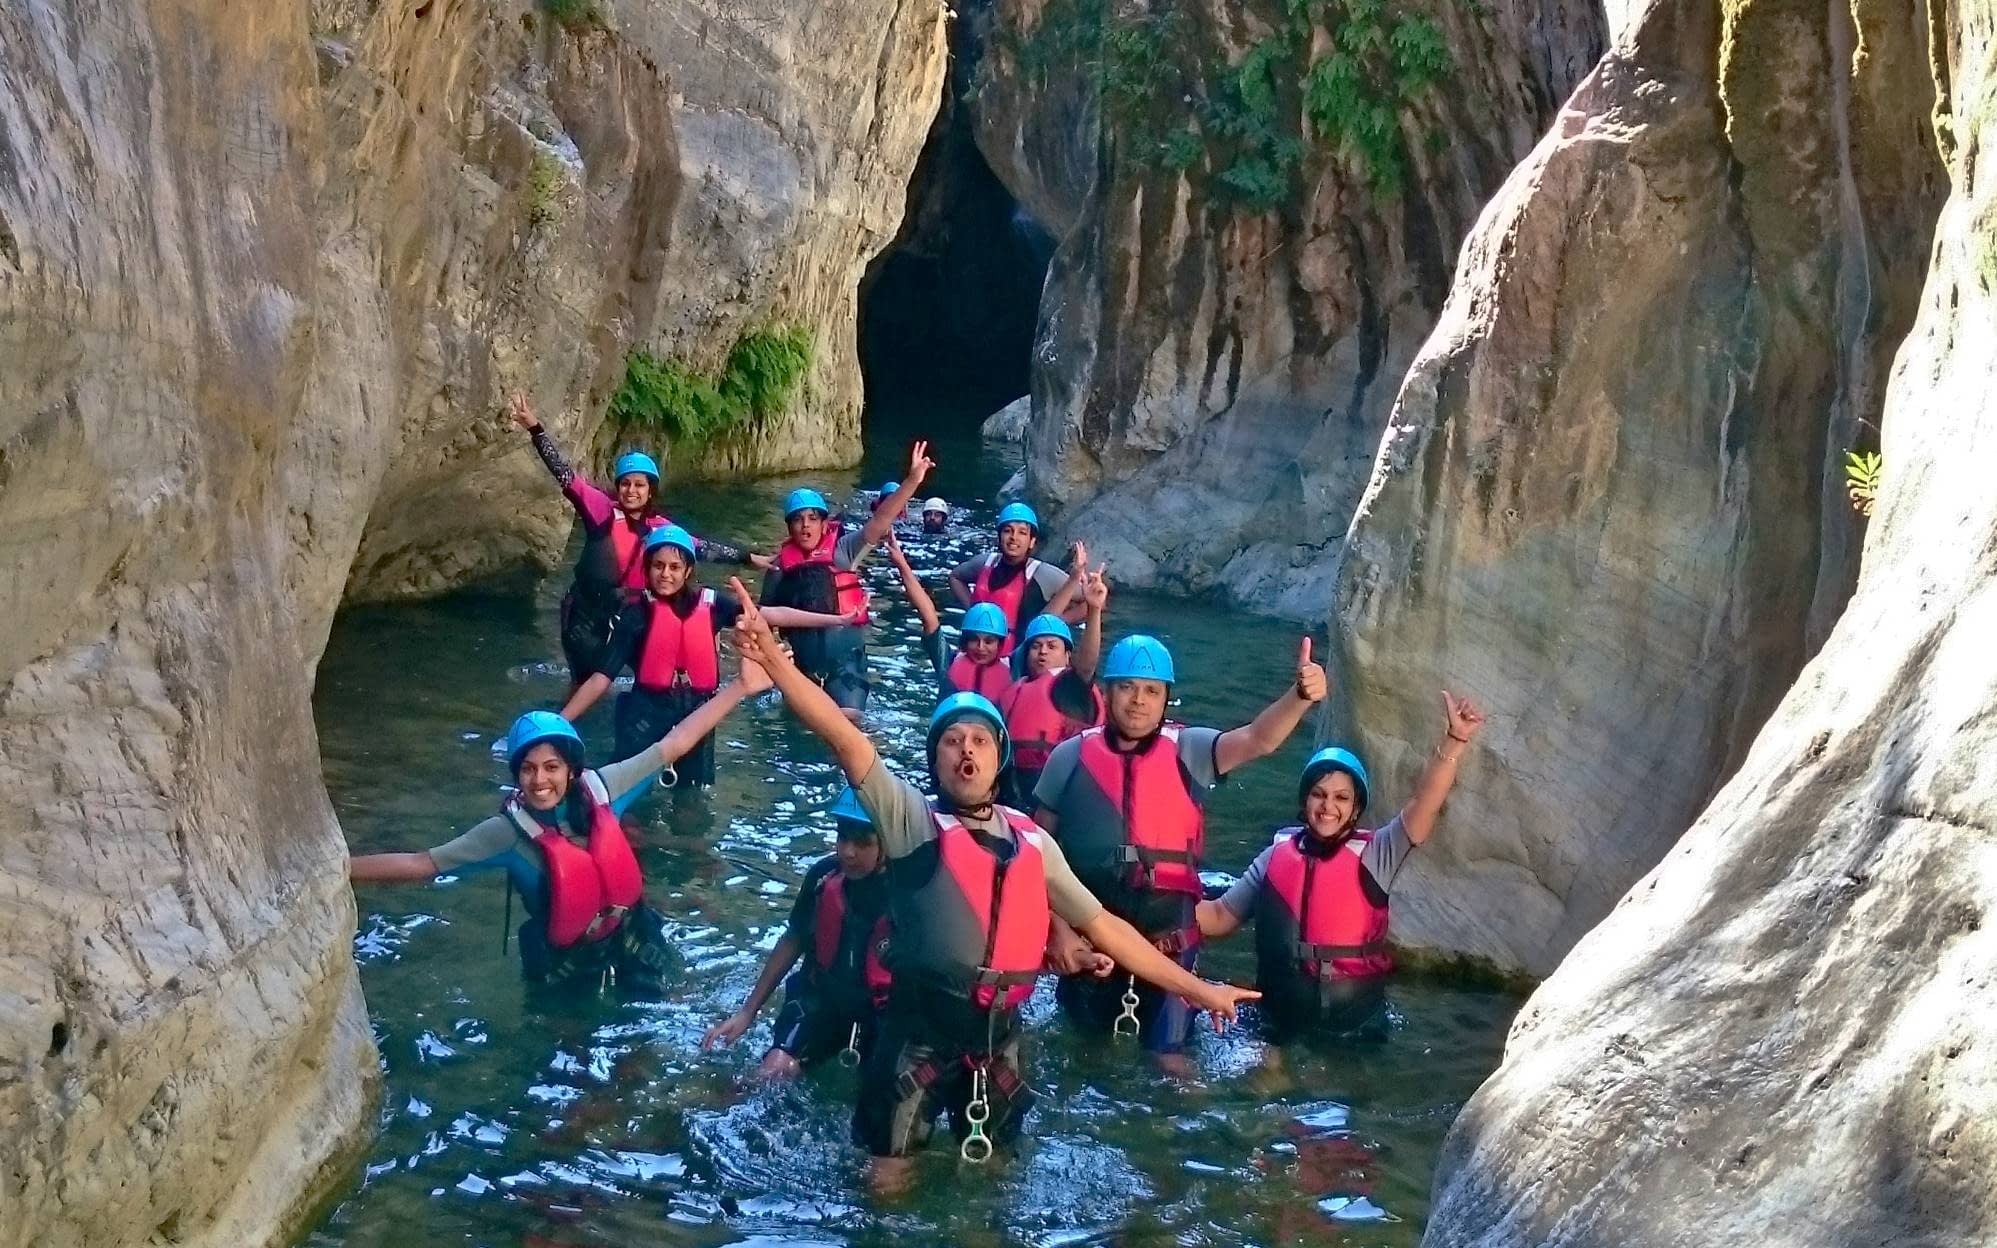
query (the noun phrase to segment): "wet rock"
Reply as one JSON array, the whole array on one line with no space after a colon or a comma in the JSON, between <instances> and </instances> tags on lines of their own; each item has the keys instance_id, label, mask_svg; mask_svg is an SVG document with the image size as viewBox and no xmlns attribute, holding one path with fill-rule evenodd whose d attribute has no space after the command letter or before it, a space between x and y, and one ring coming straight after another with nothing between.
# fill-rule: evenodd
<instances>
[{"instance_id":1,"label":"wet rock","mask_svg":"<svg viewBox=\"0 0 1997 1248\"><path fill-rule=\"evenodd\" d=\"M651 0L616 7L618 30L672 78L681 190L645 344L655 354L713 370L744 332L774 324L801 324L814 330L814 363L802 398L786 412L668 467L668 471L708 475L852 464L860 455L861 379L856 346L857 294L868 264L894 240L902 224L910 178L941 100L946 69L946 9L938 0L839 0L835 3L708 4L684 0Z\"/></svg>"},{"instance_id":2,"label":"wet rock","mask_svg":"<svg viewBox=\"0 0 1997 1248\"><path fill-rule=\"evenodd\" d=\"M851 295L866 253L893 235L906 173L933 106L943 18L934 6L854 3L715 18L664 0L613 6L623 30L553 25L537 4L460 1L260 5L26 2L0 14L0 504L0 787L0 1194L0 1246L280 1243L349 1174L369 1131L377 1066L353 963L354 914L340 831L322 786L309 702L314 669L340 598L430 594L562 546L570 520L523 439L496 415L507 390L523 386L570 448L584 452L634 342L718 343L758 317L797 317L822 331L814 406L761 441L755 454L820 462L856 449ZM708 58L681 83L657 50Z\"/></svg>"},{"instance_id":3,"label":"wet rock","mask_svg":"<svg viewBox=\"0 0 1997 1248\"><path fill-rule=\"evenodd\" d=\"M983 423L979 432L984 441L1009 442L1021 442L1026 434L1031 414L1031 396L1022 396L990 416Z\"/></svg>"},{"instance_id":4,"label":"wet rock","mask_svg":"<svg viewBox=\"0 0 1997 1248\"><path fill-rule=\"evenodd\" d=\"M1953 191L1940 213L1917 319L1895 358L1881 424L1887 483L1866 535L1858 588L1825 643L1754 740L1740 767L1675 847L1565 959L1518 1016L1501 1069L1466 1106L1445 1148L1426 1245L1674 1245L1736 1242L1961 1246L1997 1241L1990 1169L1997 1147L1990 1091L1997 1082L1986 1025L1997 1003L1997 928L1988 866L1997 818L1997 662L1997 499L1986 485L1997 464L1987 397L1997 380L1989 346L1997 320L1997 181L1977 153L1997 136L1987 4L1938 11L1936 128ZM1924 63L1923 26L1868 27L1867 45L1887 61ZM1629 48L1653 64L1662 30L1654 7ZM1913 92L1901 101L1911 113L1929 104Z\"/></svg>"},{"instance_id":5,"label":"wet rock","mask_svg":"<svg viewBox=\"0 0 1997 1248\"><path fill-rule=\"evenodd\" d=\"M1030 490L1055 526L1104 552L1126 583L1197 592L1216 589L1265 611L1316 619L1329 603L1338 545L1363 485L1397 385L1442 305L1455 255L1483 201L1535 140L1557 104L1600 54L1604 21L1594 4L1539 0L1477 5L1414 3L1375 11L1380 40L1416 33L1439 47L1448 67L1425 86L1369 61L1359 74L1369 127L1377 105L1391 120L1390 134L1367 156L1345 130L1358 104L1306 114L1304 86L1356 36L1339 9L1262 2L1147 5L1129 0L1000 0L978 99L981 146L1017 198L1062 239L1049 271L1036 353L1027 465Z\"/></svg>"},{"instance_id":6,"label":"wet rock","mask_svg":"<svg viewBox=\"0 0 1997 1248\"><path fill-rule=\"evenodd\" d=\"M1439 688L1468 689L1494 718L1453 793L1443 834L1412 861L1396 892L1395 939L1541 976L1662 856L1733 769L1850 592L1861 523L1842 494L1841 460L1877 426L1879 379L1913 316L1943 179L1925 119L1933 97L1919 28L1885 31L1854 79L1821 11L1777 17L1750 5L1723 24L1717 5L1659 5L1583 84L1532 157L1505 183L1467 245L1450 302L1404 385L1346 549L1337 617L1351 716L1387 793L1404 793L1437 736Z\"/></svg>"}]
</instances>

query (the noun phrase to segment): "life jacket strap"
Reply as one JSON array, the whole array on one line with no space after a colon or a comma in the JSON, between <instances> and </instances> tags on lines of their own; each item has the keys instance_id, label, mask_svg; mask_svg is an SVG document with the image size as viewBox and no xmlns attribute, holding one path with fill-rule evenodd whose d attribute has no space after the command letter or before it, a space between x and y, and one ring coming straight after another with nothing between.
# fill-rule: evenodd
<instances>
[{"instance_id":1,"label":"life jacket strap","mask_svg":"<svg viewBox=\"0 0 1997 1248\"><path fill-rule=\"evenodd\" d=\"M583 944L592 943L605 937L618 926L631 908L627 906L612 905L606 907L593 917L576 943Z\"/></svg>"},{"instance_id":2,"label":"life jacket strap","mask_svg":"<svg viewBox=\"0 0 1997 1248\"><path fill-rule=\"evenodd\" d=\"M1187 927L1148 937L1150 941L1160 952L1170 956L1175 956L1199 947L1202 937L1198 927Z\"/></svg>"},{"instance_id":3,"label":"life jacket strap","mask_svg":"<svg viewBox=\"0 0 1997 1248\"><path fill-rule=\"evenodd\" d=\"M1331 945L1297 942L1294 946L1295 953L1300 960L1320 963L1320 974L1328 973L1330 962L1335 959L1351 959L1369 957L1384 952L1387 947L1386 941L1372 941L1357 945Z\"/></svg>"}]
</instances>

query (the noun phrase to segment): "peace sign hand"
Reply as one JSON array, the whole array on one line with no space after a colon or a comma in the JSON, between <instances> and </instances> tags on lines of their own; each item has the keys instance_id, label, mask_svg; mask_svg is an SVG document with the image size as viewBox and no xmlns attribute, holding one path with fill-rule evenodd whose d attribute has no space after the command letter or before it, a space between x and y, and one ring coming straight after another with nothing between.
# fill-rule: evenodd
<instances>
[{"instance_id":1,"label":"peace sign hand","mask_svg":"<svg viewBox=\"0 0 1997 1248\"><path fill-rule=\"evenodd\" d=\"M1296 672L1295 688L1299 697L1310 704L1322 701L1328 696L1329 683L1325 668L1312 661L1312 641L1307 635L1301 641Z\"/></svg>"},{"instance_id":2,"label":"peace sign hand","mask_svg":"<svg viewBox=\"0 0 1997 1248\"><path fill-rule=\"evenodd\" d=\"M532 431L539 427L539 422L532 412L525 393L516 391L509 398L509 415L513 424L524 430Z\"/></svg>"},{"instance_id":3,"label":"peace sign hand","mask_svg":"<svg viewBox=\"0 0 1997 1248\"><path fill-rule=\"evenodd\" d=\"M912 448L908 469L904 477L904 486L922 482L935 465L935 461L927 455L930 444L927 440L917 440Z\"/></svg>"},{"instance_id":4,"label":"peace sign hand","mask_svg":"<svg viewBox=\"0 0 1997 1248\"><path fill-rule=\"evenodd\" d=\"M1106 578L1106 562L1085 576L1082 591L1083 602L1090 608L1099 612L1105 609L1109 594L1109 585Z\"/></svg>"}]
</instances>

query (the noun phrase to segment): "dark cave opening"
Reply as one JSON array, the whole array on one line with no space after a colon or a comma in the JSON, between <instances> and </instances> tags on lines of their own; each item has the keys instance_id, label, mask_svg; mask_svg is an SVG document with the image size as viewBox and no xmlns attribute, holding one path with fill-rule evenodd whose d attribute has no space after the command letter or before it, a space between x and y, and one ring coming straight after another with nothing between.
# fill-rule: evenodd
<instances>
[{"instance_id":1,"label":"dark cave opening","mask_svg":"<svg viewBox=\"0 0 1997 1248\"><path fill-rule=\"evenodd\" d=\"M1027 392L1041 289L1055 242L1025 214L978 150L973 131L969 88L976 70L977 50L972 21L958 19L951 26L951 64L942 105L911 178L901 235L871 264L860 286L859 349L869 424L901 427L915 423L967 433L988 415Z\"/></svg>"}]
</instances>

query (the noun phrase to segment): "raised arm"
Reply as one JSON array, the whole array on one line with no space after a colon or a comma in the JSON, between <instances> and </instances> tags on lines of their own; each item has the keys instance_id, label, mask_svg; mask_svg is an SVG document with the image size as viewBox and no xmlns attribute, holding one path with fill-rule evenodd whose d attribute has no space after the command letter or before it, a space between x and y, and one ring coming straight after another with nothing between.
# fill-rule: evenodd
<instances>
[{"instance_id":1,"label":"raised arm","mask_svg":"<svg viewBox=\"0 0 1997 1248\"><path fill-rule=\"evenodd\" d=\"M1104 617L1109 593L1105 563L1087 576L1087 582L1082 591L1086 612L1085 631L1077 646L1071 668L1082 681L1093 681L1099 666L1102 643Z\"/></svg>"},{"instance_id":2,"label":"raised arm","mask_svg":"<svg viewBox=\"0 0 1997 1248\"><path fill-rule=\"evenodd\" d=\"M576 474L572 466L534 415L524 393L515 391L510 400L510 413L513 423L528 432L536 452L586 524L598 527L610 518L615 509L614 501L597 486Z\"/></svg>"},{"instance_id":3,"label":"raised arm","mask_svg":"<svg viewBox=\"0 0 1997 1248\"><path fill-rule=\"evenodd\" d=\"M890 558L899 576L907 598L918 614L924 637L940 629L940 616L933 599L921 583L916 571L895 537L890 532L885 543Z\"/></svg>"},{"instance_id":4,"label":"raised arm","mask_svg":"<svg viewBox=\"0 0 1997 1248\"><path fill-rule=\"evenodd\" d=\"M673 765L719 725L731 710L746 698L770 688L772 683L766 670L745 653L739 675L692 711L669 731L654 747L665 766Z\"/></svg>"},{"instance_id":5,"label":"raised arm","mask_svg":"<svg viewBox=\"0 0 1997 1248\"><path fill-rule=\"evenodd\" d=\"M736 645L746 664L753 662L765 670L798 719L828 745L850 782L857 786L872 772L878 756L873 744L824 690L797 668L787 652L783 649L739 578L731 578L729 583L742 608L735 626Z\"/></svg>"},{"instance_id":6,"label":"raised arm","mask_svg":"<svg viewBox=\"0 0 1997 1248\"><path fill-rule=\"evenodd\" d=\"M1067 578L1048 601L1045 610L1071 623L1081 618L1082 608L1078 598L1087 581L1088 573L1088 555L1085 543L1077 541L1074 546Z\"/></svg>"},{"instance_id":7,"label":"raised arm","mask_svg":"<svg viewBox=\"0 0 1997 1248\"><path fill-rule=\"evenodd\" d=\"M881 502L860 531L865 546L878 545L892 530L894 518L899 515L916 494L923 480L934 466L934 462L928 455L929 442L919 439L912 448L908 470L897 490Z\"/></svg>"},{"instance_id":8,"label":"raised arm","mask_svg":"<svg viewBox=\"0 0 1997 1248\"><path fill-rule=\"evenodd\" d=\"M787 931L779 940L768 956L751 992L737 1011L707 1030L700 1043L701 1050L710 1050L719 1045L731 1045L745 1033L784 977L804 953L803 943Z\"/></svg>"},{"instance_id":9,"label":"raised arm","mask_svg":"<svg viewBox=\"0 0 1997 1248\"><path fill-rule=\"evenodd\" d=\"M1215 766L1218 773L1226 775L1245 763L1273 754L1287 740L1312 705L1323 700L1328 692L1328 681L1324 669L1311 660L1311 640L1306 636L1301 642L1295 680L1292 686L1247 724L1224 733L1215 744Z\"/></svg>"},{"instance_id":10,"label":"raised arm","mask_svg":"<svg viewBox=\"0 0 1997 1248\"><path fill-rule=\"evenodd\" d=\"M354 856L349 859L349 878L356 883L427 882L439 874L435 863L428 850L411 852L391 852Z\"/></svg>"},{"instance_id":11,"label":"raised arm","mask_svg":"<svg viewBox=\"0 0 1997 1248\"><path fill-rule=\"evenodd\" d=\"M1402 809L1400 816L1403 828L1412 844L1421 845L1432 834L1436 820L1456 778L1458 763L1486 722L1483 713L1467 698L1458 699L1445 690L1441 693L1445 712L1445 733L1435 746L1416 782L1413 795Z\"/></svg>"},{"instance_id":12,"label":"raised arm","mask_svg":"<svg viewBox=\"0 0 1997 1248\"><path fill-rule=\"evenodd\" d=\"M612 677L607 673L595 673L579 686L560 710L561 716L573 724L611 687Z\"/></svg>"}]
</instances>

